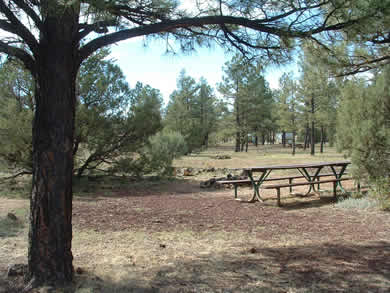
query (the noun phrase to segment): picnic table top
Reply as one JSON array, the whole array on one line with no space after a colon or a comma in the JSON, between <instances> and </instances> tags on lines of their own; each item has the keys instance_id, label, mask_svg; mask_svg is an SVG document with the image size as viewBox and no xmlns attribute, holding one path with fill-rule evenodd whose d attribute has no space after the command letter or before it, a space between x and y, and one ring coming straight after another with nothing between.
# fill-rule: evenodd
<instances>
[{"instance_id":1,"label":"picnic table top","mask_svg":"<svg viewBox=\"0 0 390 293\"><path fill-rule=\"evenodd\" d=\"M299 164L279 165L269 165L250 167L243 168L244 171L252 171L252 172L256 171L277 170L289 169L306 168L316 168L328 166L343 166L347 165L351 163L350 161L335 161L333 162L323 162L309 163Z\"/></svg>"}]
</instances>

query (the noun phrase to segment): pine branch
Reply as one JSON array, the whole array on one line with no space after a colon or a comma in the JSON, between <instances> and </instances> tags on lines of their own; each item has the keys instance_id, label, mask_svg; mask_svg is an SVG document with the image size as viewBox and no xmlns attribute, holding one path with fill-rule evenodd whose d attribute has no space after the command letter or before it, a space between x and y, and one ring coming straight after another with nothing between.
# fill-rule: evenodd
<instances>
[{"instance_id":1,"label":"pine branch","mask_svg":"<svg viewBox=\"0 0 390 293\"><path fill-rule=\"evenodd\" d=\"M34 75L35 75L35 62L32 56L25 51L25 50L15 47L11 46L8 44L1 41L0 42L0 52L7 54L11 56L15 57L23 62L24 66Z\"/></svg>"},{"instance_id":2,"label":"pine branch","mask_svg":"<svg viewBox=\"0 0 390 293\"><path fill-rule=\"evenodd\" d=\"M13 2L29 16L34 22L37 28L40 29L40 28L42 24L41 20L39 17L32 8L28 5L26 1L22 0L13 0Z\"/></svg>"},{"instance_id":3,"label":"pine branch","mask_svg":"<svg viewBox=\"0 0 390 293\"><path fill-rule=\"evenodd\" d=\"M15 174L8 177L2 177L0 178L0 182L3 182L9 180L14 179L20 176L26 175L30 175L33 173L30 171L22 171L20 172L19 172Z\"/></svg>"},{"instance_id":4,"label":"pine branch","mask_svg":"<svg viewBox=\"0 0 390 293\"><path fill-rule=\"evenodd\" d=\"M38 42L35 38L33 34L23 25L15 15L8 7L5 3L4 0L0 0L0 13L4 14L7 19L8 19L9 23L8 24L10 25L5 25L4 20L2 24L4 26L0 28L6 30L12 28L11 32L19 36L29 46L35 56L38 52Z\"/></svg>"},{"instance_id":5,"label":"pine branch","mask_svg":"<svg viewBox=\"0 0 390 293\"><path fill-rule=\"evenodd\" d=\"M248 19L243 17L223 16L204 16L206 17L190 18L183 18L175 20L164 21L157 23L138 27L130 29L126 29L97 38L84 45L80 50L80 63L95 51L103 47L123 40L140 36L144 36L159 33L172 33L176 30L183 28L198 27L209 25L221 25L230 24L244 27L263 33L274 35L280 37L305 38L311 35L304 31L295 31L282 29L275 26L265 25L261 21Z\"/></svg>"}]
</instances>

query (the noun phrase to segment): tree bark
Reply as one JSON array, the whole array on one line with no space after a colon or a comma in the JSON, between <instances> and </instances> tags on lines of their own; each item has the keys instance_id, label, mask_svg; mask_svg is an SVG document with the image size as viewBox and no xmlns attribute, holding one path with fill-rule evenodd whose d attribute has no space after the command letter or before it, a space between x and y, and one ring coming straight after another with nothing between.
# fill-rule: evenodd
<instances>
[{"instance_id":1,"label":"tree bark","mask_svg":"<svg viewBox=\"0 0 390 293\"><path fill-rule=\"evenodd\" d=\"M240 152L241 138L241 134L239 128L240 130L240 124L239 105L238 96L235 101L236 115L236 126L237 128L236 135L235 152ZM237 87L238 89L238 86Z\"/></svg>"},{"instance_id":2,"label":"tree bark","mask_svg":"<svg viewBox=\"0 0 390 293\"><path fill-rule=\"evenodd\" d=\"M311 112L312 114L311 121L312 119L311 124L311 150L310 154L313 155L315 155L315 123L314 118L315 108L314 101L314 97L312 97L311 102Z\"/></svg>"},{"instance_id":3,"label":"tree bark","mask_svg":"<svg viewBox=\"0 0 390 293\"><path fill-rule=\"evenodd\" d=\"M240 133L238 130L236 133L235 148L235 152L240 152L240 144L241 146L240 140L241 142L240 137Z\"/></svg>"},{"instance_id":4,"label":"tree bark","mask_svg":"<svg viewBox=\"0 0 390 293\"><path fill-rule=\"evenodd\" d=\"M286 146L286 133L283 129L282 136L282 143L284 149Z\"/></svg>"},{"instance_id":5,"label":"tree bark","mask_svg":"<svg viewBox=\"0 0 390 293\"><path fill-rule=\"evenodd\" d=\"M324 147L324 142L325 138L324 131L324 126L321 126L321 140L320 149L320 153L323 153Z\"/></svg>"},{"instance_id":6,"label":"tree bark","mask_svg":"<svg viewBox=\"0 0 390 293\"><path fill-rule=\"evenodd\" d=\"M306 150L309 144L309 130L310 132L309 122L307 122L305 133L304 142L304 151Z\"/></svg>"},{"instance_id":7,"label":"tree bark","mask_svg":"<svg viewBox=\"0 0 390 293\"><path fill-rule=\"evenodd\" d=\"M295 140L296 132L297 131L293 130L292 135L293 135L292 140L292 155L294 156L296 152L296 144Z\"/></svg>"},{"instance_id":8,"label":"tree bark","mask_svg":"<svg viewBox=\"0 0 390 293\"><path fill-rule=\"evenodd\" d=\"M44 24L45 30L41 35L39 55L36 61L35 87L36 110L33 125L33 168L32 191L30 202L30 223L28 257L28 278L35 284L63 284L72 281L74 272L72 262L73 258L71 250L72 232L72 183L73 161L73 145L75 110L75 84L78 66L74 61L78 59L77 46L73 41L77 32L78 17L66 10L61 12L62 17L52 17L48 14Z\"/></svg>"}]
</instances>

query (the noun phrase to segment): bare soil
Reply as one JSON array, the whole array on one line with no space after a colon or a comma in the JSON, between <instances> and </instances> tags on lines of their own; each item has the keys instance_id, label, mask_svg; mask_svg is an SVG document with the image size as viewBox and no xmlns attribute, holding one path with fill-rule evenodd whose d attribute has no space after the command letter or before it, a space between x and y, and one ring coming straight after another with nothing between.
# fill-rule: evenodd
<instances>
[{"instance_id":1,"label":"bare soil","mask_svg":"<svg viewBox=\"0 0 390 293\"><path fill-rule=\"evenodd\" d=\"M331 193L311 194L306 197L291 196L285 192L282 196L283 207L276 207L275 191L269 190L264 203L250 203L234 200L232 189L200 189L198 181L176 180L162 185L140 186L115 189L109 195L96 193L93 197L78 197L74 199L73 212L74 233L73 250L75 267L79 269L72 287L59 292L276 292L390 292L390 218L388 213L371 210L349 210L336 208ZM0 239L0 246L4 253L0 253L0 286L14 293L21 288L20 279L5 278L7 264L26 260L26 248L21 246L26 237L26 229L16 236ZM27 206L27 201L14 201L2 199L0 203L0 218L4 217L11 204ZM238 190L243 199L251 197L251 190L244 187Z\"/></svg>"}]
</instances>

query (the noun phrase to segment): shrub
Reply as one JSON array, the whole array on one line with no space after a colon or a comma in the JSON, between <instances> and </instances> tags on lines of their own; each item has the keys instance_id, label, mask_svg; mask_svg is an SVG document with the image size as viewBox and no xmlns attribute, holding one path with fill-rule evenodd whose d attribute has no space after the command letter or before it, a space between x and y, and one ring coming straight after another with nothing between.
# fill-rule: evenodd
<instances>
[{"instance_id":1,"label":"shrub","mask_svg":"<svg viewBox=\"0 0 390 293\"><path fill-rule=\"evenodd\" d=\"M390 210L390 185L389 178L379 178L372 184L371 197L375 199L378 203L381 209L384 210Z\"/></svg>"},{"instance_id":2,"label":"shrub","mask_svg":"<svg viewBox=\"0 0 390 293\"><path fill-rule=\"evenodd\" d=\"M142 156L143 160L147 160L148 170L150 172L154 172L160 175L166 176L167 175L172 175L173 170L172 163L175 158L185 154L187 150L187 146L184 137L180 133L176 132L166 131L162 131L153 136L149 140L149 144L146 148L145 152Z\"/></svg>"},{"instance_id":3,"label":"shrub","mask_svg":"<svg viewBox=\"0 0 390 293\"><path fill-rule=\"evenodd\" d=\"M149 138L147 145L138 153L134 154L133 158L129 157L121 158L109 172L114 173L119 172L124 173L139 177L146 174L154 174L162 176L171 176L173 172L172 161L175 158L186 153L187 147L184 137L179 132L163 131Z\"/></svg>"},{"instance_id":4,"label":"shrub","mask_svg":"<svg viewBox=\"0 0 390 293\"><path fill-rule=\"evenodd\" d=\"M338 208L351 209L357 209L361 210L376 209L378 208L378 201L374 199L369 197L355 198L351 197L351 198L344 199L337 202L335 206Z\"/></svg>"}]
</instances>

